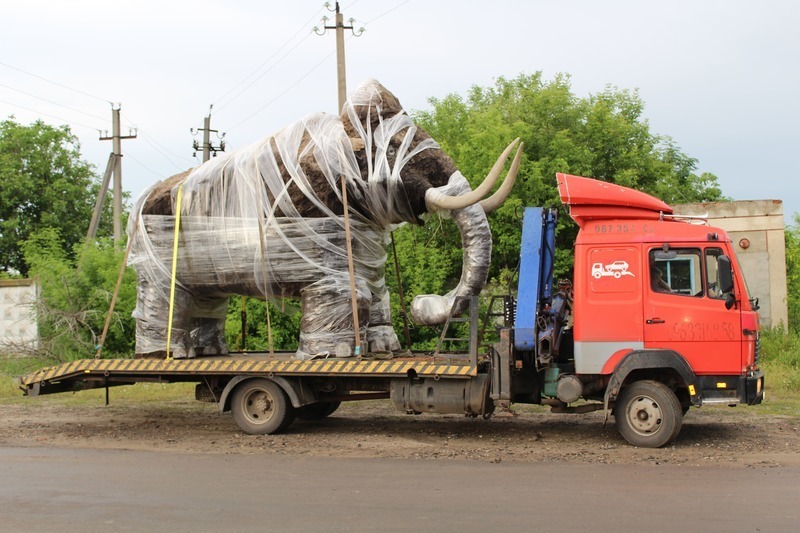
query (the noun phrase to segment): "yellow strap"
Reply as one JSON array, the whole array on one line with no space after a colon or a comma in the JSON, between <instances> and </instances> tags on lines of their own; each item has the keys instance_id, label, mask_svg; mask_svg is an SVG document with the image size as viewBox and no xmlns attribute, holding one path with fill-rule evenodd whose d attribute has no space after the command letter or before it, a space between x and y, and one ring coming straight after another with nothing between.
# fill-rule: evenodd
<instances>
[{"instance_id":1,"label":"yellow strap","mask_svg":"<svg viewBox=\"0 0 800 533\"><path fill-rule=\"evenodd\" d=\"M171 359L170 352L172 326L174 307L174 300L176 280L177 259L179 242L180 218L182 199L182 191L185 180L179 187L176 201L174 235L172 265L170 288L170 295L167 334L166 353L166 359Z\"/></svg>"}]
</instances>

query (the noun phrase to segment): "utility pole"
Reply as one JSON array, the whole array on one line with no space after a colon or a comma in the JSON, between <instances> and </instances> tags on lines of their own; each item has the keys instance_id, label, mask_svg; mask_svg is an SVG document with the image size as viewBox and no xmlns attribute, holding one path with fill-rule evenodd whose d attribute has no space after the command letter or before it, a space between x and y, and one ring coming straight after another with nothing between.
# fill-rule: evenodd
<instances>
[{"instance_id":1,"label":"utility pole","mask_svg":"<svg viewBox=\"0 0 800 533\"><path fill-rule=\"evenodd\" d=\"M338 95L338 113L342 109L346 100L346 74L345 61L344 30L348 29L352 31L354 36L358 37L366 30L362 27L356 31L352 25L355 19L351 18L348 21L348 25L344 26L344 19L343 15L340 11L339 2L335 1L335 9L330 9L330 1L323 4L331 11L335 11L335 25L327 25L328 17L324 16L321 21L323 27L314 27L313 31L319 35L324 35L328 29L336 29L337 63Z\"/></svg>"},{"instance_id":2,"label":"utility pole","mask_svg":"<svg viewBox=\"0 0 800 533\"><path fill-rule=\"evenodd\" d=\"M324 16L322 20L323 28L314 27L313 31L319 35L323 35L329 29L336 29L336 35L338 84L338 113L342 111L346 100L346 82L344 40L344 29L352 30L354 36L359 37L365 29L361 27L357 32L353 30L353 18L348 20L349 25L345 27L338 0L335 5L335 26L327 26L328 17ZM352 313L354 329L354 354L360 361L362 356L362 341L360 332L354 269L354 262L352 249L346 181L344 173L341 173L341 188L343 208L343 217L350 284ZM332 11L330 7L330 2L326 2L325 7Z\"/></svg>"},{"instance_id":3,"label":"utility pole","mask_svg":"<svg viewBox=\"0 0 800 533\"><path fill-rule=\"evenodd\" d=\"M217 137L221 139L219 145L215 146L211 144L210 137L210 132L218 133L218 130L214 130L210 128L211 118L211 111L213 108L213 104L209 108L209 113L204 119L204 126L198 130L190 129L191 134L195 136L197 132L202 131L203 133L203 140L202 149L203 157L202 161L205 163L209 160L212 153L214 158L216 156L216 152L225 150L225 143L224 139L225 133ZM195 139L193 145L194 152L193 157L196 157L197 152L201 150L201 147Z\"/></svg>"},{"instance_id":4,"label":"utility pole","mask_svg":"<svg viewBox=\"0 0 800 533\"><path fill-rule=\"evenodd\" d=\"M121 140L126 139L132 139L137 137L136 130L129 130L129 135L123 137L120 133L120 117L121 103L116 108L112 105L112 135L108 136L105 130L105 136L101 136L99 140L112 140L112 157L109 161L110 164L113 158L113 231L115 244L120 244L122 237L122 163Z\"/></svg>"},{"instance_id":5,"label":"utility pole","mask_svg":"<svg viewBox=\"0 0 800 533\"><path fill-rule=\"evenodd\" d=\"M108 161L96 202L89 228L87 232L87 241L95 238L100 219L107 194L110 178L118 158L116 154L110 153Z\"/></svg>"}]
</instances>

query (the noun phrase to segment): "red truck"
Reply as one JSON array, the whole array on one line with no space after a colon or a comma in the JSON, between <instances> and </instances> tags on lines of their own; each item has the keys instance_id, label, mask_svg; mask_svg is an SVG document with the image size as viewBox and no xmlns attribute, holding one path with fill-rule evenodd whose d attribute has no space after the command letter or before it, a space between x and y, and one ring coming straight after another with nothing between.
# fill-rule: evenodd
<instances>
[{"instance_id":1,"label":"red truck","mask_svg":"<svg viewBox=\"0 0 800 533\"><path fill-rule=\"evenodd\" d=\"M231 410L238 425L246 432L257 434L282 432L296 418L313 419L328 416L344 401L390 398L397 409L409 413L458 413L489 418L497 409L508 413L512 403L546 404L559 413L584 413L601 410L615 418L618 431L632 445L657 448L673 441L681 429L683 416L691 406L759 404L764 396L764 374L759 368L759 326L756 301L751 299L729 238L724 231L675 214L669 205L645 193L597 180L557 174L560 198L578 225L573 280L553 281L556 209L528 208L524 212L519 283L516 297L502 296L503 310L488 317L503 316L503 325L495 327L498 341L486 346L474 299L470 303L469 317L450 319L470 322L468 348L464 351L414 353L383 361L366 355L351 359L293 360L289 354L235 354L183 360L87 359L41 370L21 379L22 390L29 395L130 384L142 381L196 382L196 399L216 402L223 411ZM447 340L447 324L441 338Z\"/></svg>"}]
</instances>

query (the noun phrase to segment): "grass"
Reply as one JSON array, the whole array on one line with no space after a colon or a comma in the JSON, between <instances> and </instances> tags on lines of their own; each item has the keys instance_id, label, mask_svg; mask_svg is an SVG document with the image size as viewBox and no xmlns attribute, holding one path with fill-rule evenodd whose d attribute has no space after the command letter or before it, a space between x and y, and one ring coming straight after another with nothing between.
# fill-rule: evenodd
<instances>
[{"instance_id":1,"label":"grass","mask_svg":"<svg viewBox=\"0 0 800 533\"><path fill-rule=\"evenodd\" d=\"M776 328L762 332L760 365L765 374L766 400L764 404L765 411L772 414L800 415L800 331L791 331L787 333L781 329Z\"/></svg>"}]
</instances>

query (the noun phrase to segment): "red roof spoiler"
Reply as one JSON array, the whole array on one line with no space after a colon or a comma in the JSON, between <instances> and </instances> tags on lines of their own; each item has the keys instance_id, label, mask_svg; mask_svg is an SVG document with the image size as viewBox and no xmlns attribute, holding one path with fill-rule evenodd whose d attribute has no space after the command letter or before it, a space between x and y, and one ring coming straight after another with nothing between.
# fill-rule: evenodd
<instances>
[{"instance_id":1,"label":"red roof spoiler","mask_svg":"<svg viewBox=\"0 0 800 533\"><path fill-rule=\"evenodd\" d=\"M594 179L558 173L557 177L559 193L562 203L570 207L570 215L581 227L586 221L598 219L623 219L632 218L657 220L664 215L671 215L674 209L664 202L648 194L626 187Z\"/></svg>"}]
</instances>

